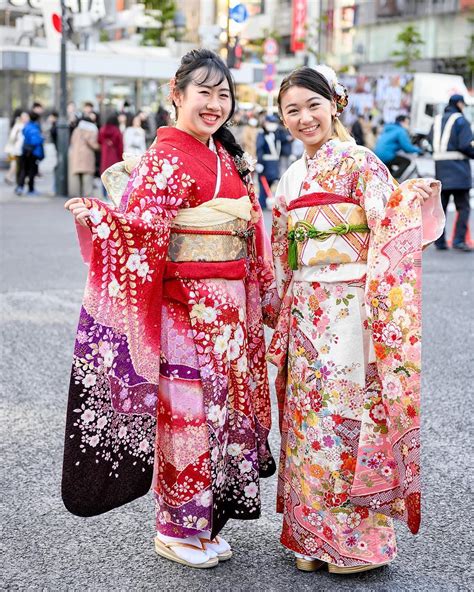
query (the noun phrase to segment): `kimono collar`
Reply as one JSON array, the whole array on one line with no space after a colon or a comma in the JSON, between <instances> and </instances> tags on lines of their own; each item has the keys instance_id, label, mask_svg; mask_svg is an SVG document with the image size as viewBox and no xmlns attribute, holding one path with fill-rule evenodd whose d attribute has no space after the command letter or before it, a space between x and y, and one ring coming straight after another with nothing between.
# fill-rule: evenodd
<instances>
[{"instance_id":1,"label":"kimono collar","mask_svg":"<svg viewBox=\"0 0 474 592\"><path fill-rule=\"evenodd\" d=\"M188 133L173 127L160 127L157 131L157 142L167 144L191 156L209 169L212 173L216 174L217 154L209 147Z\"/></svg>"},{"instance_id":2,"label":"kimono collar","mask_svg":"<svg viewBox=\"0 0 474 592\"><path fill-rule=\"evenodd\" d=\"M309 156L305 150L304 155L304 160L307 167L308 168L315 164L325 153L332 150L335 146L342 142L337 138L331 138L320 147L312 157Z\"/></svg>"}]
</instances>

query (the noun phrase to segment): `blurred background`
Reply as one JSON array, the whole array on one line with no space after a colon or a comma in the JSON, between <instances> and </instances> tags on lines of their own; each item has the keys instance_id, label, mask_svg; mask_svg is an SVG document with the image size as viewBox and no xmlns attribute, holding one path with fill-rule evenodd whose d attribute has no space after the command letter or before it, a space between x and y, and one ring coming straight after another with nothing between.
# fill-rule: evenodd
<instances>
[{"instance_id":1,"label":"blurred background","mask_svg":"<svg viewBox=\"0 0 474 592\"><path fill-rule=\"evenodd\" d=\"M435 174L428 146L421 143L430 131L435 115L443 111L454 92L465 97L464 115L473 122L474 100L471 96L474 76L474 0L167 0L147 0L144 4L131 0L0 0L0 165L12 169L5 182L15 185L14 150L8 146L9 135L21 112L37 111L44 142L44 157L39 166L40 193L69 194L66 153L73 131L81 120L90 118L99 131L111 114L119 117L118 127L124 136L127 128L141 127L145 132L129 131L124 151L140 152L153 141L158 126L170 124L171 106L167 103L168 81L178 67L181 56L193 47L204 46L219 52L233 70L240 105L235 116L233 132L247 151L257 157L257 133L264 131L265 117L276 112L276 95L281 79L297 66L325 63L333 67L349 90L350 103L343 120L359 142L373 149L384 126L401 114L409 115L408 129L414 143L423 147L424 156L407 176ZM301 154L301 147L282 136L278 150L281 170ZM94 190L100 192L100 149L97 145ZM56 179L43 187L40 176L56 172Z\"/></svg>"}]
</instances>

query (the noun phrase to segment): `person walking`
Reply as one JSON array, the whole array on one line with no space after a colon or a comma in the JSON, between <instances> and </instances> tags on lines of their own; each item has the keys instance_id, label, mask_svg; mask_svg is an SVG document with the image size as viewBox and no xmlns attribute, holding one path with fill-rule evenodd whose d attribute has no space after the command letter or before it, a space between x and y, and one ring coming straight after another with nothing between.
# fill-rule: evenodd
<instances>
[{"instance_id":1,"label":"person walking","mask_svg":"<svg viewBox=\"0 0 474 592\"><path fill-rule=\"evenodd\" d=\"M22 154L24 140L23 131L24 127L29 120L29 113L20 108L15 110L13 117L12 126L9 135L7 143L4 149L9 161L9 169L5 176L5 182L9 185L18 184L20 169L20 158Z\"/></svg>"},{"instance_id":2,"label":"person walking","mask_svg":"<svg viewBox=\"0 0 474 592\"><path fill-rule=\"evenodd\" d=\"M293 138L279 121L279 125L276 133L277 139L280 143L280 177L285 173L291 163L292 148Z\"/></svg>"},{"instance_id":3,"label":"person walking","mask_svg":"<svg viewBox=\"0 0 474 592\"><path fill-rule=\"evenodd\" d=\"M35 188L35 178L38 173L38 162L44 158L44 140L39 123L40 115L36 112L32 111L29 115L29 120L23 128L23 142L22 153L20 159L20 171L18 181L18 185L14 192L18 195L24 194L24 185L27 177L28 179L28 196L35 196L39 195Z\"/></svg>"},{"instance_id":4,"label":"person walking","mask_svg":"<svg viewBox=\"0 0 474 592\"><path fill-rule=\"evenodd\" d=\"M69 162L68 173L69 175L68 188L70 196L88 196L92 195L95 171L96 153L100 147L98 141L98 129L96 125L89 116L84 116L79 122L72 134L69 149Z\"/></svg>"},{"instance_id":5,"label":"person walking","mask_svg":"<svg viewBox=\"0 0 474 592\"><path fill-rule=\"evenodd\" d=\"M100 128L98 139L101 148L99 169L100 175L111 166L122 160L123 150L123 136L119 126L119 122L117 114L113 114L108 117L104 126ZM104 196L106 195L104 187Z\"/></svg>"},{"instance_id":6,"label":"person walking","mask_svg":"<svg viewBox=\"0 0 474 592\"><path fill-rule=\"evenodd\" d=\"M442 182L442 191L441 198L444 211L446 210L452 195L457 212L457 217L452 248L464 252L471 252L471 248L466 241L470 212L469 196L472 185L472 180L470 160L474 158L474 146L471 125L464 115L465 101L463 96L455 93L450 99L444 113L436 116L429 138L433 148L433 157L435 162L436 178ZM442 235L435 243L437 250L444 250L448 248L446 240L444 231Z\"/></svg>"},{"instance_id":7,"label":"person walking","mask_svg":"<svg viewBox=\"0 0 474 592\"><path fill-rule=\"evenodd\" d=\"M410 159L398 153L401 152L417 154L421 154L422 150L418 147L412 144L408 133L409 127L409 117L406 115L398 115L394 123L386 124L374 147L374 152L379 159L387 166L394 177L399 178L410 164Z\"/></svg>"},{"instance_id":8,"label":"person walking","mask_svg":"<svg viewBox=\"0 0 474 592\"><path fill-rule=\"evenodd\" d=\"M126 128L123 134L124 148L124 153L128 155L142 155L146 150L146 133L142 126L142 121L140 115L135 115L132 120L132 125Z\"/></svg>"},{"instance_id":9,"label":"person walking","mask_svg":"<svg viewBox=\"0 0 474 592\"><path fill-rule=\"evenodd\" d=\"M257 139L259 131L258 126L258 120L252 113L247 122L244 126L242 133L242 146L245 152L251 156L255 159L257 154Z\"/></svg>"}]
</instances>

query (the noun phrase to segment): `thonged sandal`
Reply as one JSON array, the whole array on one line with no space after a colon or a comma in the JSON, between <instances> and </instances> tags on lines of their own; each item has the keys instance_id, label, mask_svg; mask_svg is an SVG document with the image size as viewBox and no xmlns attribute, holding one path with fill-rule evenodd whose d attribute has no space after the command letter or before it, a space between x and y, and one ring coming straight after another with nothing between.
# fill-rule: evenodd
<instances>
[{"instance_id":1,"label":"thonged sandal","mask_svg":"<svg viewBox=\"0 0 474 592\"><path fill-rule=\"evenodd\" d=\"M214 539L199 537L199 539L204 548L208 548L206 547L213 544L219 544L217 535ZM216 550L217 556L218 561L226 561L231 558L233 554L231 549L220 553L219 554ZM210 549L214 551L211 546Z\"/></svg>"},{"instance_id":2,"label":"thonged sandal","mask_svg":"<svg viewBox=\"0 0 474 592\"><path fill-rule=\"evenodd\" d=\"M325 564L325 562L317 559L313 559L309 560L302 557L295 557L296 565L297 569L307 572L314 572L322 568Z\"/></svg>"},{"instance_id":3,"label":"thonged sandal","mask_svg":"<svg viewBox=\"0 0 474 592\"><path fill-rule=\"evenodd\" d=\"M329 573L345 575L363 572L379 568L389 564L391 562L386 562L379 564L369 564L357 566L339 566L332 564L328 564L328 569Z\"/></svg>"},{"instance_id":4,"label":"thonged sandal","mask_svg":"<svg viewBox=\"0 0 474 592\"><path fill-rule=\"evenodd\" d=\"M187 548L200 551L205 552L204 548L187 543L173 542L163 542L157 537L155 537L155 550L158 555L170 560L189 567L200 569L211 568L217 566L219 562L217 557L211 558L204 562L200 563L193 563L178 556L173 550L173 548L178 547Z\"/></svg>"}]
</instances>

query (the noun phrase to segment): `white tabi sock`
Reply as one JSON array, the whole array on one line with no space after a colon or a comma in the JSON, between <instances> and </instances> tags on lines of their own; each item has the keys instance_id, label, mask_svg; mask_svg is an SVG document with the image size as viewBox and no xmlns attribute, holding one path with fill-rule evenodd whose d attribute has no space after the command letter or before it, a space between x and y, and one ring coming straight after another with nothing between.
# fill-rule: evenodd
<instances>
[{"instance_id":1,"label":"white tabi sock","mask_svg":"<svg viewBox=\"0 0 474 592\"><path fill-rule=\"evenodd\" d=\"M207 551L211 550L218 554L227 552L231 550L231 546L220 536L216 536L211 543L204 543ZM211 539L211 531L203 531L200 537L207 539Z\"/></svg>"},{"instance_id":2,"label":"white tabi sock","mask_svg":"<svg viewBox=\"0 0 474 592\"><path fill-rule=\"evenodd\" d=\"M294 553L296 558L304 559L308 561L314 561L318 560L317 558L308 556L295 552Z\"/></svg>"},{"instance_id":3,"label":"white tabi sock","mask_svg":"<svg viewBox=\"0 0 474 592\"><path fill-rule=\"evenodd\" d=\"M186 538L171 537L164 535L159 532L156 532L156 537L162 542L166 544L169 543L180 543L193 545L197 547L195 550L187 547L173 546L169 548L181 559L195 565L204 563L217 555L217 553L209 552L203 548L201 542L197 536L186 537Z\"/></svg>"}]
</instances>

